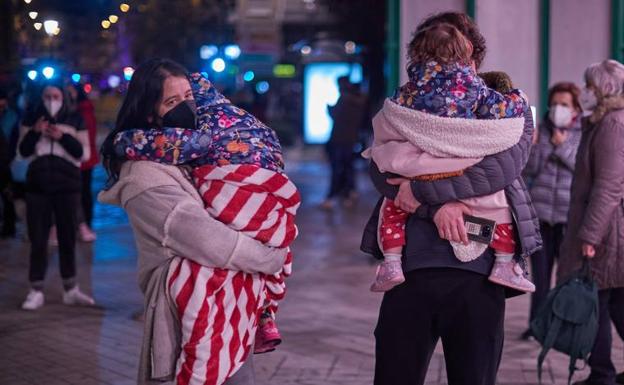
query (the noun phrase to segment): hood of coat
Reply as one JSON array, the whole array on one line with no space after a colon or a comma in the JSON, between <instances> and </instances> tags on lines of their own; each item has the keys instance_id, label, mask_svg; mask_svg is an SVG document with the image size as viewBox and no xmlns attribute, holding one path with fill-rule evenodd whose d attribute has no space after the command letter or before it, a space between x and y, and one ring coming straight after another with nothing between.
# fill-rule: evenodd
<instances>
[{"instance_id":1,"label":"hood of coat","mask_svg":"<svg viewBox=\"0 0 624 385\"><path fill-rule=\"evenodd\" d=\"M505 150L517 144L522 135L524 127L524 118L491 119L485 120L442 117L401 106L387 98L382 109L375 117L373 121L376 136L384 130L393 130L415 146L432 155L445 158L450 157L472 158L488 156Z\"/></svg>"}]
</instances>

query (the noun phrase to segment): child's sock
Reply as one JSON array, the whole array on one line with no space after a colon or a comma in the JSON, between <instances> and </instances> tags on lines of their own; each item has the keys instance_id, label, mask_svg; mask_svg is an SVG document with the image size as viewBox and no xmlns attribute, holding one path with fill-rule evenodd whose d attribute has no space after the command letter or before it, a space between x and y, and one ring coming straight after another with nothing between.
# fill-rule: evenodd
<instances>
[{"instance_id":1,"label":"child's sock","mask_svg":"<svg viewBox=\"0 0 624 385\"><path fill-rule=\"evenodd\" d=\"M402 255L401 254L387 253L388 254L384 254L384 261L387 262L400 262L402 257Z\"/></svg>"},{"instance_id":2,"label":"child's sock","mask_svg":"<svg viewBox=\"0 0 624 385\"><path fill-rule=\"evenodd\" d=\"M503 263L508 263L512 261L514 254L498 252L495 252L495 256L496 262Z\"/></svg>"}]
</instances>

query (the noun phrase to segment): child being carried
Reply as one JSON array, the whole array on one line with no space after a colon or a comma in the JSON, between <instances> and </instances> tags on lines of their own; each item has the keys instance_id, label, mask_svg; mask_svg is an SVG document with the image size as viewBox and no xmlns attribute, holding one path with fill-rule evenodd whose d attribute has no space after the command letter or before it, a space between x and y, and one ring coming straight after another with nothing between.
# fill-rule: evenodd
<instances>
[{"instance_id":1,"label":"child being carried","mask_svg":"<svg viewBox=\"0 0 624 385\"><path fill-rule=\"evenodd\" d=\"M436 180L458 175L487 156L503 151L517 144L523 132L525 111L528 107L528 100L522 91L515 89L503 94L487 87L483 79L478 76L471 61L472 46L469 40L451 24L439 24L417 32L409 48L408 82L397 89L393 97L385 101L383 108L373 119L374 143L363 155L373 160L382 172L391 172L411 179ZM493 240L489 246L494 249L495 263L489 279L493 282L525 292L532 292L536 288L524 275L522 268L513 259L516 247L512 216L504 191L500 190L492 195L462 200L471 210L474 216L485 218L496 222ZM405 244L405 225L408 214L395 206L391 200L385 198L381 207L378 240L385 259L378 268L375 281L371 287L371 291L387 291L405 281L401 265L402 248ZM474 242L467 245L451 242L456 257L466 263L482 255L488 245Z\"/></svg>"}]
</instances>

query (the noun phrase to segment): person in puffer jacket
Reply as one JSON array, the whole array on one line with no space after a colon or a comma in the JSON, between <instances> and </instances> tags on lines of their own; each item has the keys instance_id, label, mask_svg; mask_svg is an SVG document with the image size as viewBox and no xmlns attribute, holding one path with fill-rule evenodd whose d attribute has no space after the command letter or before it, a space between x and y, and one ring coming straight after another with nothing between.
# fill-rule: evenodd
<instances>
[{"instance_id":1,"label":"person in puffer jacket","mask_svg":"<svg viewBox=\"0 0 624 385\"><path fill-rule=\"evenodd\" d=\"M75 245L77 225L75 212L78 206L81 187L80 170L80 162L89 157L89 151L87 133L80 117L69 110L66 96L63 92L62 85L51 83L44 85L39 105L23 119L19 148L20 155L25 158L33 157L27 172L26 185L26 200L28 235L31 242L29 279L32 288L22 306L26 310L35 310L44 305L43 284L47 267L47 255L48 239L53 218L57 229L58 238L60 270L64 288L63 302L68 305L94 305L94 300L79 290L76 281Z\"/></svg>"},{"instance_id":2,"label":"person in puffer jacket","mask_svg":"<svg viewBox=\"0 0 624 385\"><path fill-rule=\"evenodd\" d=\"M548 100L549 110L540 127L537 140L532 149L524 174L525 178L530 185L530 193L540 221L540 226L544 247L541 253L530 258L532 276L537 290L532 294L529 320L533 318L550 289L554 263L558 259L560 247L566 227L570 202L570 194L578 149L581 138L581 123L582 109L579 101L580 89L572 82L562 82L554 85L549 91ZM523 333L522 338L529 339L532 333L528 330Z\"/></svg>"},{"instance_id":3,"label":"person in puffer jacket","mask_svg":"<svg viewBox=\"0 0 624 385\"><path fill-rule=\"evenodd\" d=\"M409 48L410 64L408 68L409 81L397 90L393 98L388 100L373 121L375 140L371 149L365 152L365 156L372 158L382 171L388 171L408 178L443 179L456 174L480 161L485 157L507 149L518 143L524 127L523 116L529 104L521 90L509 89L505 95L489 88L470 65L472 46L468 39L450 24L440 24L416 32ZM495 250L496 262L490 276L491 281L520 291L531 292L535 287L524 275L522 269L513 259L516 248L512 216L504 191L486 196L461 201L472 210L473 215L495 221L496 225L490 246ZM381 208L378 237L384 254L384 261L378 268L375 281L371 287L371 291L387 291L404 281L401 265L402 248L405 244L404 226L408 213L396 207L392 201L385 200ZM470 242L466 244L452 243L456 257L465 263L482 256L488 244ZM476 119L469 123L454 118Z\"/></svg>"}]
</instances>

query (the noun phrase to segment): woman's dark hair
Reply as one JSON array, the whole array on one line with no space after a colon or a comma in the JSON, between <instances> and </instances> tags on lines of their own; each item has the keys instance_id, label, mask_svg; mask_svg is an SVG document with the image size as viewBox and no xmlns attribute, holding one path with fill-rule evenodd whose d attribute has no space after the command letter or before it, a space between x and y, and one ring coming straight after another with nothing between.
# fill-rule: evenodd
<instances>
[{"instance_id":1,"label":"woman's dark hair","mask_svg":"<svg viewBox=\"0 0 624 385\"><path fill-rule=\"evenodd\" d=\"M486 51L486 43L485 39L481 34L474 20L464 13L458 12L444 12L429 16L429 17L419 24L412 40L408 46L408 52L412 52L412 46L415 42L415 38L419 31L429 28L435 25L444 23L449 24L456 28L469 40L472 45L472 61L473 59L477 68L481 65L484 59Z\"/></svg>"},{"instance_id":2,"label":"woman's dark hair","mask_svg":"<svg viewBox=\"0 0 624 385\"><path fill-rule=\"evenodd\" d=\"M109 185L115 182L118 177L123 159L116 155L113 143L115 136L120 132L131 129L140 128L150 128L158 125L157 103L161 100L165 79L171 76L178 77L187 77L188 72L183 66L176 62L168 59L156 58L141 64L135 71L129 84L125 98L118 114L115 127L105 140L102 146L101 152L104 166L109 176Z\"/></svg>"},{"instance_id":3,"label":"woman's dark hair","mask_svg":"<svg viewBox=\"0 0 624 385\"><path fill-rule=\"evenodd\" d=\"M579 87L575 84L571 82L559 82L554 85L549 89L548 98L548 106L550 106L553 98L556 93L569 93L572 97L573 104L576 110L580 112L582 109L579 99L580 97L580 91Z\"/></svg>"}]
</instances>

